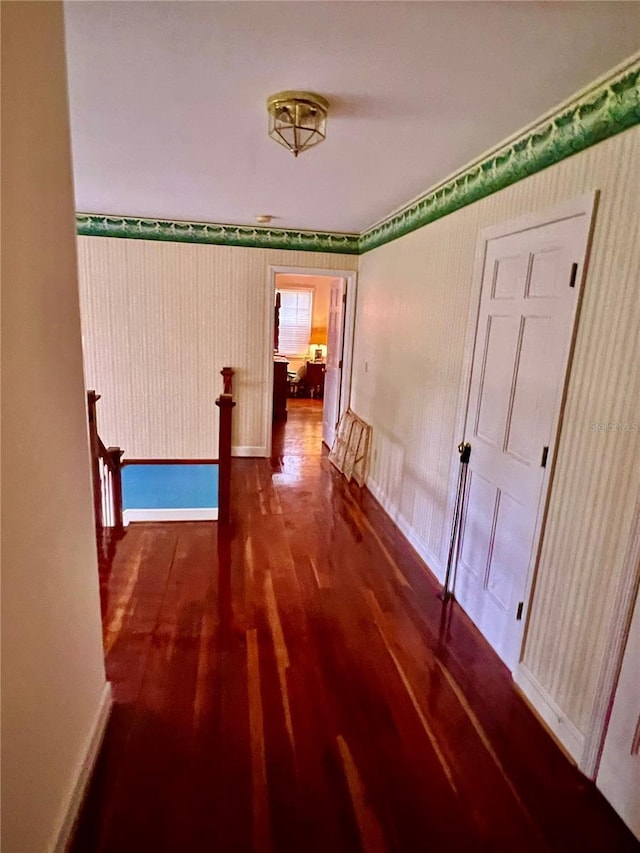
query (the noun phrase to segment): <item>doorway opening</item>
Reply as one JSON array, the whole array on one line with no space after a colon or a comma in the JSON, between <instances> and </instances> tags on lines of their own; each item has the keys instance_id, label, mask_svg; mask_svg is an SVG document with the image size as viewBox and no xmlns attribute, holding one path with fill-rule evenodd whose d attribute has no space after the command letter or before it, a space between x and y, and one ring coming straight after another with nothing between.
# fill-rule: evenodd
<instances>
[{"instance_id":1,"label":"doorway opening","mask_svg":"<svg viewBox=\"0 0 640 853\"><path fill-rule=\"evenodd\" d=\"M272 427L283 423L294 409L298 418L307 415L317 420L320 412L322 419L321 442L331 449L340 415L348 408L350 398L356 275L354 271L272 267L269 271L269 306L268 317L271 330L268 339L272 346L269 356L273 378L269 385L267 434L271 436Z\"/></svg>"}]
</instances>

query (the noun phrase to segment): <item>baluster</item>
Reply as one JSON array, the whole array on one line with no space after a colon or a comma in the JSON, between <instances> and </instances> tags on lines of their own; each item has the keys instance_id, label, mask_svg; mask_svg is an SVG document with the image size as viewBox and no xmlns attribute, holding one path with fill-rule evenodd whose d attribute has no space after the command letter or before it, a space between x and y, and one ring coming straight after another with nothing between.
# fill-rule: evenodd
<instances>
[{"instance_id":1,"label":"baluster","mask_svg":"<svg viewBox=\"0 0 640 853\"><path fill-rule=\"evenodd\" d=\"M112 497L112 473L108 465L105 464L104 468L105 472L105 490L106 494L105 507L106 524L109 528L113 526Z\"/></svg>"},{"instance_id":2,"label":"baluster","mask_svg":"<svg viewBox=\"0 0 640 853\"><path fill-rule=\"evenodd\" d=\"M87 394L89 437L94 503L94 512L96 527L99 528L103 526L101 478L99 450L99 440L97 431L96 404L100 397L94 390L89 390Z\"/></svg>"},{"instance_id":3,"label":"baluster","mask_svg":"<svg viewBox=\"0 0 640 853\"><path fill-rule=\"evenodd\" d=\"M109 497L108 470L104 462L104 460L100 459L101 481L101 504L102 524L103 528L109 527Z\"/></svg>"},{"instance_id":4,"label":"baluster","mask_svg":"<svg viewBox=\"0 0 640 853\"><path fill-rule=\"evenodd\" d=\"M96 405L101 396L92 390L87 392L87 399L88 419L95 520L97 530L107 527L113 527L120 531L123 527L122 508L122 501L121 462L123 451L117 447L105 448L99 437L97 428Z\"/></svg>"}]
</instances>

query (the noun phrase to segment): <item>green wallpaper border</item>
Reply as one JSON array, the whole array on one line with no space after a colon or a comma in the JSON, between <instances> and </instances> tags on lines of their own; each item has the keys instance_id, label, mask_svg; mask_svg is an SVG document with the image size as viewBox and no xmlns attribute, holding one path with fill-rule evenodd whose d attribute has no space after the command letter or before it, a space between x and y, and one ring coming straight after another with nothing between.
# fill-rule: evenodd
<instances>
[{"instance_id":1,"label":"green wallpaper border","mask_svg":"<svg viewBox=\"0 0 640 853\"><path fill-rule=\"evenodd\" d=\"M177 221L102 214L77 213L76 218L78 235L110 237L271 249L348 254L362 254L392 241L494 193L640 123L640 55L636 55L627 64L591 86L483 159L462 170L405 207L360 234L268 228L238 225Z\"/></svg>"},{"instance_id":2,"label":"green wallpaper border","mask_svg":"<svg viewBox=\"0 0 640 853\"><path fill-rule=\"evenodd\" d=\"M445 182L361 234L359 241L360 255L381 246L507 187L564 159L640 123L640 56L636 56L622 69L577 95L570 103L566 104L495 151L490 156L457 173Z\"/></svg>"},{"instance_id":3,"label":"green wallpaper border","mask_svg":"<svg viewBox=\"0 0 640 853\"><path fill-rule=\"evenodd\" d=\"M282 249L312 252L325 252L347 254L358 254L358 235L329 232L321 232L209 223L178 221L98 214L76 213L77 231L78 235L123 238L268 249Z\"/></svg>"}]
</instances>

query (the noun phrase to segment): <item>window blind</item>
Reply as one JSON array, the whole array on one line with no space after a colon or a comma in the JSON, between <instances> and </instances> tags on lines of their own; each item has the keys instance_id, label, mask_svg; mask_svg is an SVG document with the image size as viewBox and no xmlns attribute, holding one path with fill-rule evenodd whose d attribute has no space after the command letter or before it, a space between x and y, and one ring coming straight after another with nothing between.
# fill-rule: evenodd
<instances>
[{"instance_id":1,"label":"window blind","mask_svg":"<svg viewBox=\"0 0 640 853\"><path fill-rule=\"evenodd\" d=\"M278 290L281 296L281 302L279 318L279 352L286 356L297 357L305 357L308 353L312 315L312 290L286 290Z\"/></svg>"}]
</instances>

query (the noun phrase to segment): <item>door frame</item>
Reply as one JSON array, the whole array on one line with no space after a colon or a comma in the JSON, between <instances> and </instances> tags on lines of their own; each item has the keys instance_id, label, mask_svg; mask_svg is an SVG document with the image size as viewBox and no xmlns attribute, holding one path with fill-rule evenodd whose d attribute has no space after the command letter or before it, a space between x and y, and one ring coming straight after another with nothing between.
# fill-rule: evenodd
<instances>
[{"instance_id":1,"label":"door frame","mask_svg":"<svg viewBox=\"0 0 640 853\"><path fill-rule=\"evenodd\" d=\"M614 701L637 598L640 594L640 494L636 501L634 514L626 550L621 574L617 587L613 612L615 617L612 622L600 672L588 728L586 733L583 751L578 764L581 771L591 779L596 778L607 732L610 713Z\"/></svg>"},{"instance_id":2,"label":"door frame","mask_svg":"<svg viewBox=\"0 0 640 853\"><path fill-rule=\"evenodd\" d=\"M347 296L344 314L343 359L340 389L340 401L339 416L347 409L350 403L352 379L357 285L357 271L351 270L279 265L269 265L267 271L267 309L265 319L265 357L267 361L267 383L263 398L265 411L263 428L265 439L266 456L270 457L272 448L272 415L274 314L273 307L275 300L276 276L280 274L318 276L329 278L344 278Z\"/></svg>"},{"instance_id":3,"label":"door frame","mask_svg":"<svg viewBox=\"0 0 640 853\"><path fill-rule=\"evenodd\" d=\"M584 257L579 260L575 282L578 296L574 314L572 331L564 356L566 366L563 381L554 407L552 432L550 438L548 462L544 472L523 596L523 617L517 628L516 643L519 647L518 658L513 670L514 675L519 670L529 621L530 604L535 586L535 579L543 538L562 422L573 357L593 233L599 191L595 190L548 208L481 229L478 235L473 270L472 284L463 359L463 369L457 407L456 434L467 441L472 372L479 319L485 261L488 243L493 239L537 228L549 223L584 216L587 223L587 234ZM453 516L458 476L458 465L452 463L449 480L449 519Z\"/></svg>"}]
</instances>

